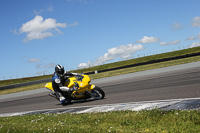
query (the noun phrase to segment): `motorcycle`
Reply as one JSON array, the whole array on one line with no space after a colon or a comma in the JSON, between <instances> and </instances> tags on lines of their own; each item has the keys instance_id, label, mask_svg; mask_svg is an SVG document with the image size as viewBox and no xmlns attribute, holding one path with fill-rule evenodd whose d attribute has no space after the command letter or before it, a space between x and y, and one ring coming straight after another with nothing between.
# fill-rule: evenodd
<instances>
[{"instance_id":1,"label":"motorcycle","mask_svg":"<svg viewBox=\"0 0 200 133\"><path fill-rule=\"evenodd\" d=\"M67 102L66 100L65 104L69 104L71 101L72 100L79 100L83 99L85 100L90 98L94 98L96 100L103 99L105 96L105 94L103 90L99 87L94 85L95 84L90 84L91 81L89 76L87 75L82 74L78 74L75 76L71 77L66 80L64 86L71 88L75 87L77 89L70 94L68 93L70 92L64 92L63 90L63 96L66 98ZM54 93L55 93L52 86L52 82L50 82L46 84L45 87L46 88ZM55 97L56 99L55 95L49 95ZM52 94L51 92L50 94Z\"/></svg>"}]
</instances>

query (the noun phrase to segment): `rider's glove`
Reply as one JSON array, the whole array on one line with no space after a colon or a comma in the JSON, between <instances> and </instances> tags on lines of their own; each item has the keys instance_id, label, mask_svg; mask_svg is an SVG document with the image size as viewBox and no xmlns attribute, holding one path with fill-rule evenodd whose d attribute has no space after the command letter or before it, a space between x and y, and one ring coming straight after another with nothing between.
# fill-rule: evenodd
<instances>
[{"instance_id":1,"label":"rider's glove","mask_svg":"<svg viewBox=\"0 0 200 133\"><path fill-rule=\"evenodd\" d=\"M76 81L74 87L77 91L79 87L79 85Z\"/></svg>"}]
</instances>

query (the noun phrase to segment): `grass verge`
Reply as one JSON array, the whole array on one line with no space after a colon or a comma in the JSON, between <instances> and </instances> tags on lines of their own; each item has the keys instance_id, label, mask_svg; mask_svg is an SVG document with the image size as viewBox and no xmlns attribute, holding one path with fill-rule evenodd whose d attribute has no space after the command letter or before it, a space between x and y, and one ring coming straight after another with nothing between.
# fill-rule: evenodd
<instances>
[{"instance_id":1,"label":"grass verge","mask_svg":"<svg viewBox=\"0 0 200 133\"><path fill-rule=\"evenodd\" d=\"M62 114L41 114L20 116L8 117L0 117L0 132L3 133L12 132L29 133L38 132L36 133L45 132L57 132L62 133L60 132L84 133L82 132L88 133L90 132L95 133L110 132L123 133L121 132L128 133L139 133L156 132L160 133L169 132L187 132L185 133L194 132L199 132L200 126L200 111L195 110L187 111L176 110L168 111L163 111L155 109L150 111L145 110L137 112L133 111L118 111L103 113L96 113L74 114L70 113Z\"/></svg>"},{"instance_id":2,"label":"grass verge","mask_svg":"<svg viewBox=\"0 0 200 133\"><path fill-rule=\"evenodd\" d=\"M40 83L42 84L38 84L29 86L14 88L12 89L0 90L0 95L8 94L13 93L21 92L25 91L32 90L40 88L44 88L46 83Z\"/></svg>"},{"instance_id":3,"label":"grass verge","mask_svg":"<svg viewBox=\"0 0 200 133\"><path fill-rule=\"evenodd\" d=\"M159 63L152 64L140 66L129 68L117 70L106 72L102 73L94 74L89 75L91 79L97 79L107 77L119 75L124 74L136 72L148 70L159 68L171 66L183 64L188 63L200 61L200 56L195 56L197 57L193 57L182 59L172 61L168 61ZM4 90L0 90L0 95L12 93L24 91L36 89L40 88L44 88L46 83L44 83L40 84L34 85L22 87L12 89Z\"/></svg>"},{"instance_id":4,"label":"grass verge","mask_svg":"<svg viewBox=\"0 0 200 133\"><path fill-rule=\"evenodd\" d=\"M111 68L115 68L117 67L129 65L139 63L146 62L154 60L162 59L167 58L179 56L189 54L196 53L200 52L200 47L194 47L196 48L192 48L176 51L170 52L159 54L147 56L134 59L127 60L111 63L98 66L76 70L75 72L80 73L93 72L97 70L97 71Z\"/></svg>"},{"instance_id":5,"label":"grass verge","mask_svg":"<svg viewBox=\"0 0 200 133\"><path fill-rule=\"evenodd\" d=\"M13 79L8 80L4 80L0 81L0 86L12 85L13 84L23 83L27 82L40 80L45 79L51 78L51 75L46 75L42 76L30 77L25 78Z\"/></svg>"},{"instance_id":6,"label":"grass verge","mask_svg":"<svg viewBox=\"0 0 200 133\"><path fill-rule=\"evenodd\" d=\"M62 114L41 114L20 116L8 117L0 117L0 133L15 132L25 133L42 132L71 132L75 133L90 132L117 132L134 133L157 132L161 133L168 132L199 132L200 126L200 110L182 110L184 111L178 110L164 111L156 109L150 111L146 110L141 111L137 112L133 111L118 111L103 113L96 113L74 114L70 113ZM193 62L200 61L200 56L183 59L153 64L124 69L91 75L89 76L94 79L123 74L141 71L153 69L175 65L183 64ZM11 93L28 90L31 90L44 87L45 83L41 84L35 85L30 86L17 88L8 90L4 90L0 91L0 95Z\"/></svg>"},{"instance_id":7,"label":"grass verge","mask_svg":"<svg viewBox=\"0 0 200 133\"><path fill-rule=\"evenodd\" d=\"M173 57L178 56L194 53L200 52L200 47L194 47L196 48L191 48L177 51L171 52L160 54L154 55L133 59L122 61L106 64L83 69L75 70L72 72L80 73L84 73L97 71L106 69L120 67L120 66L124 66L137 63L146 62L148 61L160 59ZM39 80L44 79L51 78L51 75L43 75L45 76L30 77L17 79L5 80L0 81L0 86L10 85L13 84L22 83L26 82Z\"/></svg>"},{"instance_id":8,"label":"grass verge","mask_svg":"<svg viewBox=\"0 0 200 133\"><path fill-rule=\"evenodd\" d=\"M177 65L189 63L200 61L200 56L195 56L197 57L193 57L182 59L176 60L163 62L159 63L152 64L139 66L130 68L116 70L102 73L94 74L92 74L90 75L91 79L95 79L107 77L119 75L124 74L137 72L142 71L154 69L166 67Z\"/></svg>"}]
</instances>

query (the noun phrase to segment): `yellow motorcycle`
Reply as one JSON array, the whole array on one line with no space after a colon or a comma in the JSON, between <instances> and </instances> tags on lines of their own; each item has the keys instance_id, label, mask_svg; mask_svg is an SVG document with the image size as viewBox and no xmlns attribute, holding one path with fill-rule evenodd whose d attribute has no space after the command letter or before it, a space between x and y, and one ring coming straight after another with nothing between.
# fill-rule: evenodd
<instances>
[{"instance_id":1,"label":"yellow motorcycle","mask_svg":"<svg viewBox=\"0 0 200 133\"><path fill-rule=\"evenodd\" d=\"M67 99L66 104L68 104L72 101L70 100L75 100L86 99L93 98L97 100L102 99L105 97L105 94L103 90L99 87L94 85L95 84L90 84L91 81L88 75L78 74L78 75L68 78L65 82L64 86L71 88L76 87L76 90L74 91L69 95L69 92L63 92L63 96ZM46 88L54 93L55 93L52 86L52 82L50 82L46 84L45 87Z\"/></svg>"}]
</instances>

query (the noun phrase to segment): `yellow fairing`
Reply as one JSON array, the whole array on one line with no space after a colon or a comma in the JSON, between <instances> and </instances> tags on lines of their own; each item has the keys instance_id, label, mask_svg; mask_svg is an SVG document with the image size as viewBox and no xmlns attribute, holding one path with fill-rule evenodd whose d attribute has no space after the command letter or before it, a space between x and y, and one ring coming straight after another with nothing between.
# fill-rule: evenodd
<instances>
[{"instance_id":1,"label":"yellow fairing","mask_svg":"<svg viewBox=\"0 0 200 133\"><path fill-rule=\"evenodd\" d=\"M87 75L83 75L81 76L85 76L84 77L82 81L78 81L75 77L72 77L67 80L64 85L70 88L74 87L75 83L73 82L77 82L78 83L80 88L83 88L88 87L90 80L89 76Z\"/></svg>"},{"instance_id":2,"label":"yellow fairing","mask_svg":"<svg viewBox=\"0 0 200 133\"><path fill-rule=\"evenodd\" d=\"M45 86L46 88L52 91L54 91L52 86L52 82L48 82Z\"/></svg>"},{"instance_id":3,"label":"yellow fairing","mask_svg":"<svg viewBox=\"0 0 200 133\"><path fill-rule=\"evenodd\" d=\"M85 77L81 80L83 81L79 81L75 78L77 77L72 77L67 80L67 82L65 82L65 86L69 87L70 88L74 87L75 83L75 82L79 84L79 86L78 90L73 92L72 95L73 96L77 98L80 98L84 96L86 90L92 91L91 90L91 85L88 83L90 83L90 79L88 75L81 75Z\"/></svg>"},{"instance_id":4,"label":"yellow fairing","mask_svg":"<svg viewBox=\"0 0 200 133\"><path fill-rule=\"evenodd\" d=\"M85 77L81 80L83 81L79 81L75 78L77 77L72 77L67 80L64 85L70 88L74 87L75 83L75 82L79 84L78 92L79 91L83 89L83 88L87 89L89 85L90 80L89 76L85 75L81 75Z\"/></svg>"},{"instance_id":5,"label":"yellow fairing","mask_svg":"<svg viewBox=\"0 0 200 133\"><path fill-rule=\"evenodd\" d=\"M75 78L77 77L71 77L65 82L64 86L68 87L69 88L73 88L75 84L75 82L79 84L79 86L78 90L73 92L72 95L73 96L77 98L81 98L84 97L85 92L86 90L90 91L95 88L95 85L90 85L89 82L90 84L90 79L88 75L81 75L85 77L81 80L83 81L79 81ZM53 91L54 91L52 87L52 83L50 82L46 84L45 87L50 90Z\"/></svg>"}]
</instances>

